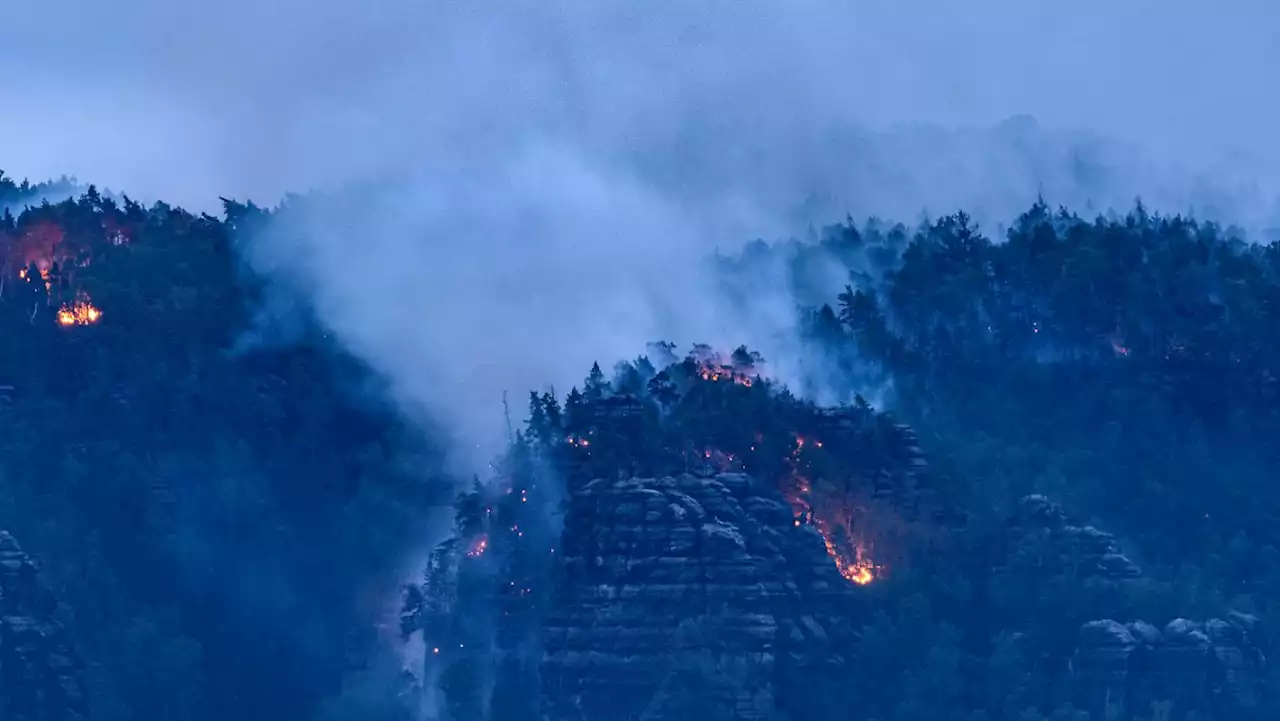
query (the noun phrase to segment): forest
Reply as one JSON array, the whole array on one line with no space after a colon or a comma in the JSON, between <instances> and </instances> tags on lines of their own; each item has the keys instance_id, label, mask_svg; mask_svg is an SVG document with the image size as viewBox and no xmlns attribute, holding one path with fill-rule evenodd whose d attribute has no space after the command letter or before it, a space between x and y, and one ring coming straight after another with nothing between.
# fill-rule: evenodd
<instances>
[{"instance_id":1,"label":"forest","mask_svg":"<svg viewBox=\"0 0 1280 721\"><path fill-rule=\"evenodd\" d=\"M538 679L518 657L485 689L472 648L527 649L552 598L560 517L566 501L594 479L737 470L776 485L797 519L822 531L833 565L857 588L860 625L849 719L1083 719L1063 681L1078 627L1096 619L1168 621L1240 613L1266 620L1280 612L1280 494L1272 481L1280 464L1277 369L1280 346L1280 244L1246 240L1230 228L1135 206L1123 214L1086 218L1039 201L993 238L961 212L914 226L849 219L798 240L753 243L716 261L724 293L748 297L765 267L784 266L810 372L792 388L770 377L770 359L750 350L656 341L634 359L601 358L576 389L518 389L529 401L491 478L456 479L444 469L445 435L408 422L379 390L382 379L332 337L302 296L280 317L279 289L243 261L245 246L274 213L227 200L222 218L137 202L68 181L35 185L0 177L0 322L9 341L0 351L0 402L6 462L0 465L0 524L36 556L82 657L92 717L110 719L411 718L396 678L370 691L360 685L381 671L382 586L424 523L443 507L455 517L454 556L484 559L456 588L470 610L443 609L432 571L449 562L447 543L406 595L401 627L459 647L437 678L448 718L537 719ZM1101 583L1068 569L1027 584L1001 570L1000 529L1032 493L1050 498L1074 517L1110 532L1143 572L1137 581ZM1266 669L1251 705L1216 699L1205 719L1275 719L1280 679ZM869 469L909 467L917 444L929 462L928 484L898 487ZM809 401L818 387L844 401L834 410ZM823 285L833 266L849 281L843 289ZM1156 702L1142 719L1170 713Z\"/></svg>"},{"instance_id":2,"label":"forest","mask_svg":"<svg viewBox=\"0 0 1280 721\"><path fill-rule=\"evenodd\" d=\"M470 555L497 556L487 574L459 565L482 580L410 589L410 627L475 645L488 634L473 618L461 629L440 612L449 602L476 605L512 582L524 607L548 606L547 572L519 565L530 537L544 538L551 483L564 482L569 496L591 479L737 469L778 484L798 520L822 531L833 565L866 591L857 673L846 686L854 719L1260 719L1274 716L1276 679L1265 663L1266 633L1253 627L1250 701L1216 690L1210 699L1176 698L1176 689L1139 689L1139 708L1092 709L1069 688L1077 630L1092 621L1119 619L1143 628L1231 614L1244 620L1276 617L1275 467L1277 334L1280 245L1251 243L1213 224L1152 213L1139 203L1125 215L1087 219L1038 201L997 241L985 236L962 211L912 229L874 221L833 225L808 242L758 243L720 261L727 292L748 295L768 264L785 263L809 353L818 359L801 386L834 388L847 402L840 409L820 408L769 380L767 360L743 347L727 355L696 344L684 355L667 342L605 374L598 364L562 400L548 392L530 394L526 427L516 434L501 483L458 497L458 538ZM1095 535L1104 527L1122 539L1108 569L1064 558L1061 569L1026 555L1045 548L1000 549L1010 519L1047 496ZM482 660L464 653L446 663L441 682L455 718L483 716L484 704L475 697ZM871 471L911 460L891 440L908 426L933 465L927 488L886 489ZM536 718L536 708L510 711L520 672L495 677L493 718ZM832 262L844 268L850 283L826 303L814 283ZM531 632L500 605L497 635ZM853 423L853 433L834 433L833 412ZM885 409L873 409L859 390L884 396Z\"/></svg>"},{"instance_id":3,"label":"forest","mask_svg":"<svg viewBox=\"0 0 1280 721\"><path fill-rule=\"evenodd\" d=\"M0 402L5 462L0 468L0 524L42 562L45 581L56 593L83 658L91 715L100 719L251 719L312 718L321 700L336 693L377 642L369 598L426 510L450 498L433 435L408 427L368 389L379 382L363 364L341 351L300 304L281 342L253 347L241 342L256 325L265 283L240 262L230 222L157 204L149 208L99 194L93 186L59 203L47 200L57 187L13 183L0 179L0 206L18 209L0 216L0 321L6 341L0 351ZM65 323L62 310L94 307Z\"/></svg>"}]
</instances>

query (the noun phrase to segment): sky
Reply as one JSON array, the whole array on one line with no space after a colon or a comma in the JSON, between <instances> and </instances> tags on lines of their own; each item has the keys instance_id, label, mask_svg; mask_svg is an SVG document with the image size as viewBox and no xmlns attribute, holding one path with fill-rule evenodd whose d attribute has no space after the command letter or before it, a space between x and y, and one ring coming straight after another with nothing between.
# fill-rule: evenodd
<instances>
[{"instance_id":1,"label":"sky","mask_svg":"<svg viewBox=\"0 0 1280 721\"><path fill-rule=\"evenodd\" d=\"M1195 154L1205 163L1239 152L1271 152L1268 129L1280 126L1280 104L1264 80L1280 66L1280 9L1265 0L1237 0L1225 5L1204 0L1084 0L1072 3L989 0L955 3L942 0L648 3L511 0L489 4L400 0L224 0L218 2L44 0L5 8L5 41L0 47L7 110L0 119L4 167L13 175L72 174L104 185L202 208L229 194L262 199L418 162L487 162L528 137L571 135L596 152L667 155L687 145L694 157L770 150L771 157L852 125L882 128L902 121L981 126L1024 112L1051 126L1085 129L1154 146L1158 155ZM768 158L795 173L817 158ZM661 173L715 175L715 168L672 168L667 158Z\"/></svg>"},{"instance_id":2,"label":"sky","mask_svg":"<svg viewBox=\"0 0 1280 721\"><path fill-rule=\"evenodd\" d=\"M1025 208L1038 193L1075 207L1123 207L1139 196L1158 209L1189 210L1258 228L1277 227L1280 154L1270 130L1280 126L1280 98L1264 86L1280 69L1280 5L1260 0L925 1L653 2L530 0L484 3L391 0L117 0L111 3L46 0L4 8L0 166L11 176L39 178L65 174L137 197L218 212L218 195L273 204L286 192L333 191L325 202L301 203L256 246L253 261L310 296L336 334L389 378L405 409L449 420L476 450L462 462L479 466L501 432L499 397L553 384L563 393L597 359L607 366L658 338L750 345L785 354L788 299L767 288L747 318L714 294L698 258L714 248L801 231L805 224L873 214L908 221L965 207L989 228Z\"/></svg>"}]
</instances>

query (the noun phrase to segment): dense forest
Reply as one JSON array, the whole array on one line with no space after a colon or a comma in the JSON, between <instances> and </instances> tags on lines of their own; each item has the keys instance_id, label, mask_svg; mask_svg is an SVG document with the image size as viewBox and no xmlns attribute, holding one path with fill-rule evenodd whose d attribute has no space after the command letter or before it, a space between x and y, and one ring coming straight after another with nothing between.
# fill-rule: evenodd
<instances>
[{"instance_id":1,"label":"dense forest","mask_svg":"<svg viewBox=\"0 0 1280 721\"><path fill-rule=\"evenodd\" d=\"M0 320L6 342L0 350L0 402L5 462L0 468L0 524L40 560L85 659L91 716L101 719L308 719L321 699L338 691L374 645L377 587L426 508L448 497L433 436L406 426L367 389L378 379L333 343L300 303L282 342L246 347L242 341L259 323L260 298L268 285L239 261L231 222L159 205L148 208L86 188L74 198L50 202L59 187L0 181L0 206L17 208L0 219Z\"/></svg>"},{"instance_id":2,"label":"dense forest","mask_svg":"<svg viewBox=\"0 0 1280 721\"><path fill-rule=\"evenodd\" d=\"M83 656L93 717L112 719L410 717L416 710L395 682L357 700L349 689L379 661L378 638L391 571L434 510L452 502L456 529L407 593L401 631L428 640L421 679L449 719L538 718L538 628L554 594L561 520L568 500L596 479L741 471L776 489L800 524L819 530L833 564L856 591L856 674L848 683L848 717L886 720L1090 718L1064 681L1080 624L1104 618L1155 623L1238 614L1265 620L1280 617L1280 494L1271 483L1279 467L1280 245L1248 242L1220 226L1134 207L1124 215L1087 219L1039 201L994 239L961 212L911 228L874 221L834 225L803 240L755 244L717 261L724 293L747 300L768 268L784 267L808 363L805 377L788 388L770 374L770 360L751 350L656 342L634 360L600 359L577 389L529 389L527 411L490 476L458 482L443 471L441 435L406 422L376 389L381 380L318 322L304 298L289 296L288 317L280 317L280 290L242 261L244 247L274 214L228 200L222 218L102 194L92 187L16 184L0 176L0 322L9 341L0 352L0 402L7 462L0 464L0 523L38 558ZM1065 513L1113 533L1142 576L1113 582L1041 565L1019 576L1001 539L1028 497L1049 497ZM1211 699L1200 718L1276 718L1280 687L1267 669L1257 700ZM1142 719L1171 713L1158 693ZM826 286L833 267L848 281L843 289ZM842 399L840 407L818 407L817 395Z\"/></svg>"},{"instance_id":3,"label":"dense forest","mask_svg":"<svg viewBox=\"0 0 1280 721\"><path fill-rule=\"evenodd\" d=\"M517 562L527 534L547 537L546 518L544 485L564 482L570 495L594 478L740 470L778 486L798 520L821 529L834 564L866 593L857 674L847 685L856 718L930 719L1245 718L1271 718L1277 707L1272 673L1257 665L1259 694L1245 703L1223 692L1202 700L1149 689L1136 715L1115 705L1095 712L1067 686L1078 628L1099 618L1138 622L1137 628L1229 614L1242 619L1275 618L1277 600L1276 469L1276 379L1280 246L1250 243L1213 224L1154 214L1139 204L1125 215L1088 220L1037 202L997 241L984 236L962 212L911 229L874 222L832 226L808 242L758 243L720 261L726 292L746 298L771 266L784 265L812 362L798 392L843 396L844 408L819 408L770 380L767 360L743 347L725 356L697 344L683 356L668 342L606 374L597 366L562 399L546 392L530 394L526 427L516 434L500 483L459 497L458 540L471 556L497 556L486 573L458 564L485 582L440 587L428 581L410 594L410 629L466 638L470 649L493 628L440 628L441 594L473 607L508 583L527 591L529 605L548 601ZM1122 540L1100 577L1088 564L1057 568L998 549L1021 505L1107 527ZM929 486L904 491L866 471L911 458L893 451L902 420L915 430L934 467ZM479 716L483 662L470 652L443 662L441 681L455 718ZM836 263L850 283L824 303L820 285ZM870 407L861 392L881 396L892 417ZM514 677L500 672L492 681L497 699ZM834 433L833 415L852 421L853 433ZM507 620L496 625L498 636L521 625ZM1251 642L1266 648L1265 634L1255 628ZM437 618L424 624L421 616L434 606Z\"/></svg>"}]
</instances>

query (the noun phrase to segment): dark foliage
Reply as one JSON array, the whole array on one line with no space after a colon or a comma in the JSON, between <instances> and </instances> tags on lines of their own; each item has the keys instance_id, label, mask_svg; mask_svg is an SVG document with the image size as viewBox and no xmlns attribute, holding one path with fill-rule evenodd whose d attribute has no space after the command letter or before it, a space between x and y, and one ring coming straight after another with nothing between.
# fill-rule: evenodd
<instances>
[{"instance_id":1,"label":"dark foliage","mask_svg":"<svg viewBox=\"0 0 1280 721\"><path fill-rule=\"evenodd\" d=\"M884 719L1090 719L1070 668L1081 624L1104 617L1164 624L1177 617L1204 618L1238 610L1273 618L1277 615L1277 492L1277 366L1280 361L1280 245L1249 244L1213 225L1152 214L1140 205L1123 217L1086 220L1040 203L1018 218L1002 243L988 240L962 212L927 224L914 233L877 224L833 226L817 244L757 245L722 263L729 292L748 293L761 267L786 265L811 351L827 363L804 381L850 399L844 413L865 418L860 431L811 456L805 471L828 490L814 505L856 502L872 517L910 516L900 497L876 508L863 502L873 489L858 482L859 470L893 463L893 424L857 394L874 395L917 430L932 461L930 501L936 513L874 530L889 572L866 589L871 601L857 650L860 672L848 682L852 717ZM722 361L701 345L678 361L670 344L657 344L644 359L619 364L611 380L597 367L563 401L536 393L530 399L529 427L511 453L557 469L571 491L592 478L655 474L729 465L769 482L788 477L800 437L822 438L824 412L752 373L747 349ZM1010 544L1007 523L1021 497L1046 493L1077 518L1109 528L1144 569L1140 580L1091 577L1067 556L1060 567L1045 561L1047 550ZM1274 716L1276 683L1265 679L1261 701L1246 708L1225 696L1203 703L1198 718L1249 719ZM1110 708L1114 718L1183 718L1187 709L1158 695L1132 708ZM815 268L845 267L850 283L826 304L804 307L820 294Z\"/></svg>"},{"instance_id":2,"label":"dark foliage","mask_svg":"<svg viewBox=\"0 0 1280 721\"><path fill-rule=\"evenodd\" d=\"M371 649L374 612L368 600L413 523L438 496L438 451L366 392L378 379L335 346L302 307L303 333L265 348L238 348L258 315L265 282L241 267L231 242L236 219L245 223L251 208L228 205L229 221L104 197L90 186L78 198L26 207L0 220L0 415L4 463L0 465L0 523L45 562L45 577L70 613L69 627L88 663L89 706L98 719L307 719L320 698L340 692L344 678ZM0 180L0 204L36 199L59 189Z\"/></svg>"},{"instance_id":3,"label":"dark foliage","mask_svg":"<svg viewBox=\"0 0 1280 721\"><path fill-rule=\"evenodd\" d=\"M721 265L726 289L746 302L764 267L784 266L815 359L797 394L823 389L848 403L833 413L770 381L767 360L743 347L721 355L702 345L679 357L671 343L656 344L634 361L594 367L568 395L536 391L491 484L478 483L455 499L456 538L437 549L425 583L411 590L403 630L426 640L427 666L452 718L537 718L537 630L549 604L560 501L593 478L742 469L792 501L799 522L826 523L837 552L866 545L876 564L848 688L851 717L881 720L1076 718L1067 670L1081 623L1103 618L1162 622L1242 611L1280 618L1280 493L1272 482L1280 462L1280 245L1249 244L1216 226L1136 209L1122 217L1088 220L1038 203L994 243L961 212L912 230L875 223L830 227L815 243L756 244ZM97 719L309 718L371 662L380 582L410 531L441 498L440 450L367 392L379 379L333 344L302 299L294 300L289 335L261 345L263 300L273 289L239 262L235 246L269 218L256 207L228 202L224 219L104 196L91 186L56 204L72 183L33 185L0 181L0 419L4 425L0 523L40 559L87 664L89 703ZM1029 493L1047 494L1078 518L1113 531L1145 572L1139 581L1112 583L1044 564L1010 542L1005 522ZM1245 711L1215 699L1215 718L1275 718L1275 682L1257 706ZM345 715L399 714L395 682L363 692L378 696ZM914 439L899 422L913 426L932 464L927 477L910 474ZM843 292L824 285L833 265L849 276Z\"/></svg>"}]
</instances>

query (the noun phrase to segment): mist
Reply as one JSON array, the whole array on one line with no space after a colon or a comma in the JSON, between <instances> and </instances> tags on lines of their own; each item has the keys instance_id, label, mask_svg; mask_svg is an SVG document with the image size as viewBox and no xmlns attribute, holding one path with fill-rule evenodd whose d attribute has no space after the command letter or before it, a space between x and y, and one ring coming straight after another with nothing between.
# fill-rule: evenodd
<instances>
[{"instance_id":1,"label":"mist","mask_svg":"<svg viewBox=\"0 0 1280 721\"><path fill-rule=\"evenodd\" d=\"M6 112L0 116L0 158L11 175L39 178L68 174L134 195L216 212L219 195L270 203L300 191L253 247L251 261L309 297L324 321L351 349L387 376L405 411L445 421L457 433L459 465L480 468L503 438L502 393L508 391L518 416L527 390L578 383L591 363L635 356L652 339L749 345L785 365L792 315L785 287L761 290L751 313L735 312L717 292L702 259L713 249L801 233L808 225L873 214L905 221L965 208L990 231L1028 206L1038 194L1081 210L1124 209L1139 195L1152 207L1236 222L1260 237L1279 225L1277 157L1267 131L1280 125L1280 103L1255 81L1280 68L1280 10L1264 2L1235 2L1229 15L1207 2L951 3L934 2L626 4L517 1L485 7L444 2L231 0L216 5L127 0L101 7L53 0L5 10Z\"/></svg>"}]
</instances>

